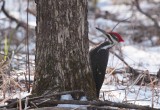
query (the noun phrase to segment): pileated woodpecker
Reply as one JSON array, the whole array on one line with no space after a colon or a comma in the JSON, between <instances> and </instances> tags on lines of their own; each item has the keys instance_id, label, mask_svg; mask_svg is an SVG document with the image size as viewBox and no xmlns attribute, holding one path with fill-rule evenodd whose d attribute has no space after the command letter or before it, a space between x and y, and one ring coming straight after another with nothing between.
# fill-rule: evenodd
<instances>
[{"instance_id":1,"label":"pileated woodpecker","mask_svg":"<svg viewBox=\"0 0 160 110\"><path fill-rule=\"evenodd\" d=\"M104 34L108 39L109 40L102 43L94 48L90 50L89 54L90 58L90 64L93 75L94 80L96 85L96 94L98 99L100 91L100 90L102 86L104 79L106 71L106 68L108 63L109 53L109 49L120 42L123 42L124 41L120 35L118 33L114 32L110 32L108 33L101 29L97 28L95 28Z\"/></svg>"}]
</instances>

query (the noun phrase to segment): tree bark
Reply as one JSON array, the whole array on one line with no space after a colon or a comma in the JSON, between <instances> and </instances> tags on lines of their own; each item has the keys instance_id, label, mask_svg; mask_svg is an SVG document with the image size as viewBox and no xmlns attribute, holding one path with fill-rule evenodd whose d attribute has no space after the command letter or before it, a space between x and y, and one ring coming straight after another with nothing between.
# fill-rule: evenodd
<instances>
[{"instance_id":1,"label":"tree bark","mask_svg":"<svg viewBox=\"0 0 160 110\"><path fill-rule=\"evenodd\" d=\"M93 77L91 74L89 63L89 58L88 54L89 50L88 31L87 12L87 0L36 0L37 6L37 20L36 37L37 35L36 44L36 56L35 60L36 64L35 71L35 77L33 89L32 93L36 95L41 95L48 92L57 92L73 90L83 90L86 94L89 100L96 99L95 85L93 81Z\"/></svg>"}]
</instances>

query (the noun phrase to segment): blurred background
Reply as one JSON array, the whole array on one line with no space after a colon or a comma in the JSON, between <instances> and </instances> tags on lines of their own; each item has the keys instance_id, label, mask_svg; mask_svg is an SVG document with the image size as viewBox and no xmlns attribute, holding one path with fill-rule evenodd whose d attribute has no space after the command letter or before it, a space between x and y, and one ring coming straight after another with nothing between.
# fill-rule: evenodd
<instances>
[{"instance_id":1,"label":"blurred background","mask_svg":"<svg viewBox=\"0 0 160 110\"><path fill-rule=\"evenodd\" d=\"M134 83L130 80L133 80L127 72L125 63L112 53L110 53L109 62L106 73L106 77L103 86L101 90L103 93L101 98L110 100L115 101L125 101L132 102L137 104L146 105L150 105L154 102L156 107L160 108L160 101L158 86L153 83L158 81L160 76L160 61L159 63L160 55L160 11L160 0L88 0L88 9L89 35L88 33L89 38L90 48L92 48L100 43L104 42L105 38L102 33L98 32L94 27L98 27L108 32L113 31L117 32L124 38L125 42L111 49L131 67L143 73L141 78L137 78ZM32 84L34 76L35 58L35 44L36 38L35 34L36 18L36 7L35 0L29 0L29 5L27 0L0 0L0 67L0 81L1 87L3 94L0 98L4 99L6 91L10 91L10 93L16 92L17 90L24 91L28 94L25 89L29 87L32 87L31 82ZM145 83L142 81L141 85L147 85L145 87L137 86L132 86L137 83L139 79L144 79L145 76L150 76L151 73L154 76L155 80L149 77L149 82ZM7 63L10 65L6 67L3 61L7 61L7 59L11 59ZM118 71L121 70L120 73L114 74L113 75L114 71ZM22 96L24 96L23 92L21 92ZM18 81L13 80L12 77ZM126 94L127 89L129 92ZM7 72L10 75L6 75ZM155 87L154 91L152 87Z\"/></svg>"},{"instance_id":2,"label":"blurred background","mask_svg":"<svg viewBox=\"0 0 160 110\"><path fill-rule=\"evenodd\" d=\"M160 0L102 0L88 0L88 11L89 33L89 37L91 49L95 45L96 45L104 41L105 38L94 28L99 27L107 32L111 31L115 31L121 34L125 40L125 44L124 42L119 49L119 54L120 52L123 57L125 53L128 57L134 54L140 49L144 52L151 52L148 56L151 56L154 51L154 56L158 55L155 52L159 52L160 38ZM13 62L12 67L13 69L17 69L19 70L25 67L26 60L26 56L28 48L27 49L27 44L29 45L29 50L31 66L34 68L35 43L36 38L35 34L36 18L36 5L34 0L29 0L29 4L27 4L27 0L5 0L5 5L2 0L0 0L0 47L0 59L4 58L4 54L11 58L14 52ZM135 57L129 59L133 60L139 65L143 65L143 61L148 58L145 57L142 62L140 61L141 57L137 61ZM160 65L158 61L158 63L154 64L154 68L156 65L156 69L151 67L153 69L157 72ZM27 29L27 21L29 25L29 29ZM139 54L140 56L146 55L146 53L143 53L143 55ZM27 43L27 37L28 35L29 42ZM154 62L153 60L149 62Z\"/></svg>"}]
</instances>

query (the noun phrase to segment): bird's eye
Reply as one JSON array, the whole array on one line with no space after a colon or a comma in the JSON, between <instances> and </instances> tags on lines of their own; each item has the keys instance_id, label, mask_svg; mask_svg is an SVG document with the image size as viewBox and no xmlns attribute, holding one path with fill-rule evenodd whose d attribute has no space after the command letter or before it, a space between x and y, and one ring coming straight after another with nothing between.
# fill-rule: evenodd
<instances>
[{"instance_id":1,"label":"bird's eye","mask_svg":"<svg viewBox=\"0 0 160 110\"><path fill-rule=\"evenodd\" d=\"M119 40L116 36L112 34L112 38L116 41L120 41Z\"/></svg>"}]
</instances>

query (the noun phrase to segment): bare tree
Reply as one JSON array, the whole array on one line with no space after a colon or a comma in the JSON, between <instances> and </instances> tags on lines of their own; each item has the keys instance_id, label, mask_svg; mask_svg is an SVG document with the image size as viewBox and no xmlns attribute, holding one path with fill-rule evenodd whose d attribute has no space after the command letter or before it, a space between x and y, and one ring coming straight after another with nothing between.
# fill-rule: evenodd
<instances>
[{"instance_id":1,"label":"bare tree","mask_svg":"<svg viewBox=\"0 0 160 110\"><path fill-rule=\"evenodd\" d=\"M36 42L36 60L35 77L33 89L33 94L38 95L49 93L72 90L83 90L86 94L89 100L96 98L95 85L92 78L91 71L89 65L88 51L89 51L88 33L87 12L87 0L36 0L37 8L37 24L36 33L37 37Z\"/></svg>"}]
</instances>

